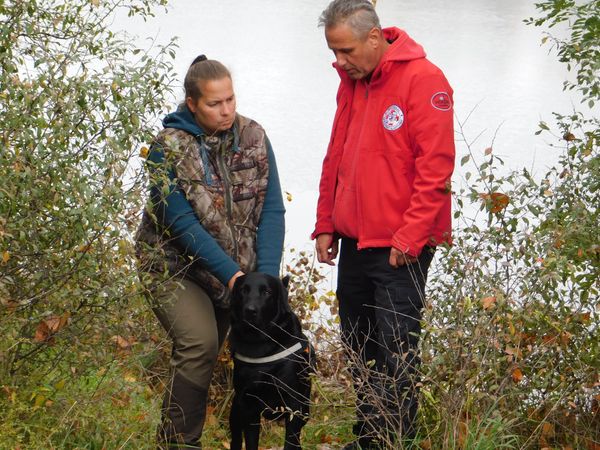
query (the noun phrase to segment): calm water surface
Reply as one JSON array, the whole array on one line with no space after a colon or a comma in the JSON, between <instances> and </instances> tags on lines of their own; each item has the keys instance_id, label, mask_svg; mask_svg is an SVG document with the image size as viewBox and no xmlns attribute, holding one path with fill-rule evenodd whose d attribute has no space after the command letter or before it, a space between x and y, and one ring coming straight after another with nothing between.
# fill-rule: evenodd
<instances>
[{"instance_id":1,"label":"calm water surface","mask_svg":"<svg viewBox=\"0 0 600 450\"><path fill-rule=\"evenodd\" d=\"M120 19L114 23L115 29L125 29L140 40L150 37L161 43L173 36L180 36L176 67L181 80L193 58L202 52L223 62L232 70L240 113L252 117L265 127L275 149L283 189L291 194L293 199L288 205L286 247L313 248L307 238L313 227L321 162L325 152L335 107L335 95L339 78L331 65L334 55L327 49L322 29L317 27L317 18L329 0L174 0L167 11L146 23ZM562 83L568 76L565 66L559 64L548 46L541 46L542 29L524 25L523 19L536 14L533 4L522 0L457 0L453 1L379 0L376 5L383 26L397 26L405 30L424 47L430 60L442 68L454 89L456 124L462 123L468 141L474 141L471 148L479 154L494 141L494 152L505 157L507 165L512 168L525 166L540 174L557 160L558 152L547 145L543 137L534 136L539 120L552 121L551 111L567 113L579 105L575 94L562 92ZM463 138L457 134L457 162L467 151ZM455 183L462 183L462 170L457 168ZM181 89L174 103L184 96Z\"/></svg>"}]
</instances>

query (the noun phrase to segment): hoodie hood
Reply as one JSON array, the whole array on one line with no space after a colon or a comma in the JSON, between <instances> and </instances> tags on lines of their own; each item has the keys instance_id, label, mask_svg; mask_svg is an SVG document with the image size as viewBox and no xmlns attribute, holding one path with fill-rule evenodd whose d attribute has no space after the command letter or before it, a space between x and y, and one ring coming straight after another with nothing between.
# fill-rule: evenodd
<instances>
[{"instance_id":1,"label":"hoodie hood","mask_svg":"<svg viewBox=\"0 0 600 450\"><path fill-rule=\"evenodd\" d=\"M416 42L404 31L395 27L383 29L384 38L391 44L385 53L379 65L381 66L387 62L399 61L408 61L416 59L424 58L426 54L422 46Z\"/></svg>"},{"instance_id":2,"label":"hoodie hood","mask_svg":"<svg viewBox=\"0 0 600 450\"><path fill-rule=\"evenodd\" d=\"M184 131L198 138L201 146L201 154L205 155L209 148L206 144L206 140L211 140L212 136L207 136L205 132L196 121L192 113L185 103L181 103L178 107L176 111L165 116L162 122L164 128L172 128ZM231 129L221 132L216 136L223 138L230 134L233 136L232 149L235 152L239 151L239 128L238 123L239 119L236 114L236 118Z\"/></svg>"},{"instance_id":3,"label":"hoodie hood","mask_svg":"<svg viewBox=\"0 0 600 450\"><path fill-rule=\"evenodd\" d=\"M177 107L177 111L169 114L163 119L162 123L165 128L173 128L182 130L196 136L204 134L204 130L198 125L192 113L184 102Z\"/></svg>"},{"instance_id":4,"label":"hoodie hood","mask_svg":"<svg viewBox=\"0 0 600 450\"><path fill-rule=\"evenodd\" d=\"M178 129L193 135L197 140L199 144L199 155L206 174L207 185L212 185L212 174L213 170L209 161L209 154L213 148L218 148L224 140L230 138L230 147L232 152L239 152L239 136L237 123L238 119L237 115L232 128L220 133L216 136L207 136L204 130L199 126L190 110L185 103L181 103L176 112L168 114L162 121L164 127Z\"/></svg>"},{"instance_id":5,"label":"hoodie hood","mask_svg":"<svg viewBox=\"0 0 600 450\"><path fill-rule=\"evenodd\" d=\"M384 37L390 44L376 68L375 68L371 77L371 83L389 70L394 63L406 62L417 59L425 58L426 54L422 46L412 39L405 31L395 27L391 27L382 29ZM344 70L340 69L336 63L332 64L337 70L343 80L353 82Z\"/></svg>"}]
</instances>

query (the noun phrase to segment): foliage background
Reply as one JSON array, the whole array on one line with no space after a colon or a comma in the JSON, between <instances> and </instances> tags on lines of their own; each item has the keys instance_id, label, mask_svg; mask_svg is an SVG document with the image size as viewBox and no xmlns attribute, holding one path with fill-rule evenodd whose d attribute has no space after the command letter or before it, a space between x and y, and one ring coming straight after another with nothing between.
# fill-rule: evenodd
<instances>
[{"instance_id":1,"label":"foliage background","mask_svg":"<svg viewBox=\"0 0 600 450\"><path fill-rule=\"evenodd\" d=\"M131 240L145 196L143 177L133 166L154 133L173 86L174 41L165 47L136 48L108 29L110 19L117 11L148 18L165 0L55 1L0 1L0 122L0 335L0 448L151 448L169 352L168 343L140 295ZM538 179L523 169L506 174L492 144L485 151L474 148L462 122L458 124L470 154L459 163L470 168L455 195L455 246L438 251L438 264L430 276L422 351L421 448L566 448L596 449L600 447L599 261L598 214L600 183L598 118L575 111L567 116L555 115L553 123L540 123L540 132L563 152L558 164ZM351 387L336 334L334 293L323 293L318 287L323 278L309 253L291 251L284 271L293 273L292 303L321 349L313 399L313 417L304 434L308 448L335 448L349 436L352 419ZM578 90L590 108L599 100L598 73L600 62L600 3L559 0L537 3L540 16L526 21L533 26L569 25L570 34L563 41L546 34L543 39L574 72L577 80L564 88ZM230 394L231 361L225 352L214 385L204 447L227 448L226 416ZM281 442L280 428L270 425L264 443Z\"/></svg>"}]
</instances>

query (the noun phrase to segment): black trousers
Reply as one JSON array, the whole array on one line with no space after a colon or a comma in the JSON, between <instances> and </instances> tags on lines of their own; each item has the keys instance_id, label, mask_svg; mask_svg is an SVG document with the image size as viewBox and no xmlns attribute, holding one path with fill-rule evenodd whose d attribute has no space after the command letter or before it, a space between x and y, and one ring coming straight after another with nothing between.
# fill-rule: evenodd
<instances>
[{"instance_id":1,"label":"black trousers","mask_svg":"<svg viewBox=\"0 0 600 450\"><path fill-rule=\"evenodd\" d=\"M354 429L355 434L364 440L373 438L389 442L398 439L413 438L416 432L415 425L417 408L419 355L418 344L421 329L420 324L427 274L435 249L430 247L424 249L416 262L396 269L389 265L390 248L374 248L358 250L356 240L343 238L341 244L337 294L341 324L342 338L348 350L347 354L357 397L357 423Z\"/></svg>"}]
</instances>

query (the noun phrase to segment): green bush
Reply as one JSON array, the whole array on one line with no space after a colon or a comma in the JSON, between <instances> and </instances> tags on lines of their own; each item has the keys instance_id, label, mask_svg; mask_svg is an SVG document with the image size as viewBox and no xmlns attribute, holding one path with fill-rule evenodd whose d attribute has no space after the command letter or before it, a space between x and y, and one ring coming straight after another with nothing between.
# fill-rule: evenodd
<instances>
[{"instance_id":1,"label":"green bush","mask_svg":"<svg viewBox=\"0 0 600 450\"><path fill-rule=\"evenodd\" d=\"M144 193L136 162L141 144L150 140L156 116L162 113L171 92L173 43L161 48L140 49L107 28L115 13L147 17L163 0L59 1L0 1L0 121L3 125L0 134L0 271L0 379L1 386L0 407L13 427L2 427L1 445L37 445L45 449L52 433L35 428L44 409L63 424L70 422L68 415L82 405L60 414L54 396L69 395L76 399L76 386L114 360L115 349L134 340L141 330L134 328L136 317L133 305L139 308L139 290L132 255L130 232L136 224Z\"/></svg>"},{"instance_id":2,"label":"green bush","mask_svg":"<svg viewBox=\"0 0 600 450\"><path fill-rule=\"evenodd\" d=\"M539 180L524 169L506 174L501 161L490 147L478 156L471 148L461 162L467 169L463 187L456 194L456 229L454 247L441 250L437 272L431 276L429 303L423 342L424 366L424 419L436 448L453 448L458 443L472 449L473 429L483 429L482 438L490 436L489 420L505 428L496 443L499 447L507 436L518 436L519 448L595 448L600 442L600 318L599 309L600 251L598 206L600 202L600 126L598 118L574 112L569 115L555 114L556 126L541 122L539 133L551 134L552 147L562 153L558 163ZM561 60L577 71L577 84L565 84L566 89L577 88L590 107L599 99L598 72L600 57L599 2L548 2L536 4L544 16L527 22L537 25L567 22L572 34L565 40L551 39ZM479 205L480 215L468 214Z\"/></svg>"}]
</instances>

